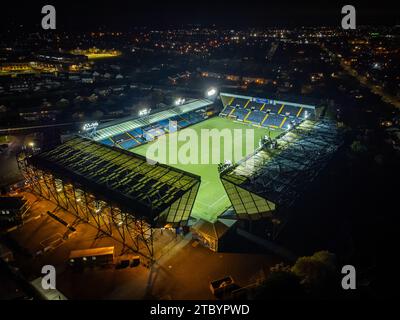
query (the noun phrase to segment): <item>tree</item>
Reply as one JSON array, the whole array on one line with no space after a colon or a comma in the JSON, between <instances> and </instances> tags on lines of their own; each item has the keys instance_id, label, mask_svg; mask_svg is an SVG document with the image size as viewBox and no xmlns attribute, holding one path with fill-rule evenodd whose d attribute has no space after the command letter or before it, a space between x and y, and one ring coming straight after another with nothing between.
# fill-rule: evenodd
<instances>
[{"instance_id":1,"label":"tree","mask_svg":"<svg viewBox=\"0 0 400 320\"><path fill-rule=\"evenodd\" d=\"M262 282L259 285L255 290L253 298L262 300L269 299L291 299L300 298L304 293L300 280L294 273L285 269L278 268L276 271L272 271L266 279Z\"/></svg>"},{"instance_id":2,"label":"tree","mask_svg":"<svg viewBox=\"0 0 400 320\"><path fill-rule=\"evenodd\" d=\"M301 279L301 283L308 292L312 294L320 294L333 292L332 290L337 284L337 278L336 259L335 255L327 251L318 251L311 256L299 257L291 270L292 272Z\"/></svg>"},{"instance_id":3,"label":"tree","mask_svg":"<svg viewBox=\"0 0 400 320\"><path fill-rule=\"evenodd\" d=\"M358 140L355 140L351 145L351 149L353 153L357 154L361 154L367 152L367 147Z\"/></svg>"},{"instance_id":4,"label":"tree","mask_svg":"<svg viewBox=\"0 0 400 320\"><path fill-rule=\"evenodd\" d=\"M333 271L336 270L336 256L328 251L324 250L325 251L319 251L314 253L312 257L316 260L321 262L322 263L328 268Z\"/></svg>"}]
</instances>

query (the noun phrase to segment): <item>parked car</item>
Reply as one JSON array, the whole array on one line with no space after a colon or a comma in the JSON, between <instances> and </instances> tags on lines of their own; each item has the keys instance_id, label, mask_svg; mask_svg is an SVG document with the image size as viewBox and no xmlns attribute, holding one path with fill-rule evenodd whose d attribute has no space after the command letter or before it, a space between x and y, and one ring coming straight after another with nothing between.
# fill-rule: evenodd
<instances>
[{"instance_id":1,"label":"parked car","mask_svg":"<svg viewBox=\"0 0 400 320\"><path fill-rule=\"evenodd\" d=\"M235 283L233 278L230 276L228 276L223 278L215 280L210 282L210 289L213 295L219 298L230 293L238 287Z\"/></svg>"}]
</instances>

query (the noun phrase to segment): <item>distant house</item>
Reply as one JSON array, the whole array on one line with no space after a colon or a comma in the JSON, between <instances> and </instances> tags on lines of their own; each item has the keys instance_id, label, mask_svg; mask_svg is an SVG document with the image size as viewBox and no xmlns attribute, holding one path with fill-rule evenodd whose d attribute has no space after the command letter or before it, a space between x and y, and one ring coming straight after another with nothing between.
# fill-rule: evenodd
<instances>
[{"instance_id":1,"label":"distant house","mask_svg":"<svg viewBox=\"0 0 400 320\"><path fill-rule=\"evenodd\" d=\"M81 79L82 83L89 84L90 84L94 83L94 79L90 77L86 77Z\"/></svg>"},{"instance_id":2,"label":"distant house","mask_svg":"<svg viewBox=\"0 0 400 320\"><path fill-rule=\"evenodd\" d=\"M78 75L69 75L68 79L74 81L79 81L80 80L80 76Z\"/></svg>"},{"instance_id":3,"label":"distant house","mask_svg":"<svg viewBox=\"0 0 400 320\"><path fill-rule=\"evenodd\" d=\"M69 105L69 100L65 99L66 98L61 98L56 104L56 106L60 107L64 107L68 105Z\"/></svg>"},{"instance_id":4,"label":"distant house","mask_svg":"<svg viewBox=\"0 0 400 320\"><path fill-rule=\"evenodd\" d=\"M10 91L13 92L20 92L27 91L29 90L29 86L28 83L24 82L24 83L11 84L10 87Z\"/></svg>"},{"instance_id":5,"label":"distant house","mask_svg":"<svg viewBox=\"0 0 400 320\"><path fill-rule=\"evenodd\" d=\"M109 94L109 90L103 89L105 90L100 90L99 89L98 94L102 96L107 96Z\"/></svg>"},{"instance_id":6,"label":"distant house","mask_svg":"<svg viewBox=\"0 0 400 320\"><path fill-rule=\"evenodd\" d=\"M115 86L117 87L113 87L111 88L113 92L120 92L124 90L124 86Z\"/></svg>"},{"instance_id":7,"label":"distant house","mask_svg":"<svg viewBox=\"0 0 400 320\"><path fill-rule=\"evenodd\" d=\"M98 98L98 96L97 95L93 93L93 94L88 97L88 101L92 102L96 102Z\"/></svg>"},{"instance_id":8,"label":"distant house","mask_svg":"<svg viewBox=\"0 0 400 320\"><path fill-rule=\"evenodd\" d=\"M84 98L81 96L79 95L74 98L74 102L80 102L84 101Z\"/></svg>"},{"instance_id":9,"label":"distant house","mask_svg":"<svg viewBox=\"0 0 400 320\"><path fill-rule=\"evenodd\" d=\"M124 112L124 110L122 109L117 109L109 111L109 115L118 116L118 115L122 115Z\"/></svg>"}]
</instances>

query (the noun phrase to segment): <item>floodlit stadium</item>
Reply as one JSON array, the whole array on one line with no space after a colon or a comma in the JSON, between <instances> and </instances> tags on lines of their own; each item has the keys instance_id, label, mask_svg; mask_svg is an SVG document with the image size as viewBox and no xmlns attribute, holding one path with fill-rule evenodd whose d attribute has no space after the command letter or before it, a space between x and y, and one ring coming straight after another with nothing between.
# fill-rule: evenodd
<instances>
[{"instance_id":1,"label":"floodlit stadium","mask_svg":"<svg viewBox=\"0 0 400 320\"><path fill-rule=\"evenodd\" d=\"M218 164L214 163L204 164L172 164L169 160L169 155L167 152L167 160L165 164L197 175L201 177L201 183L200 187L193 210L192 217L199 218L212 222L216 221L219 215L229 208L231 204L227 196L219 177ZM195 124L191 127L200 137L201 130L208 129L216 129L220 130L227 129L232 132L236 129L243 129L243 124L235 122L225 118L215 117L208 120ZM220 160L223 162L222 156L226 147L226 141L222 140L220 144L210 143L205 157L211 161L211 155L218 153L221 155ZM268 133L268 130L264 128L254 128L254 139L250 142L252 143L251 150L258 148L259 139ZM145 156L152 145L160 143L160 139L155 141L133 148L132 152ZM245 153L245 145L246 141L242 139L242 149ZM178 140L177 148L179 149L184 143ZM274 138L280 131L273 131L272 135ZM183 128L182 131L183 133L189 129ZM242 158L246 155L242 153ZM171 135L177 135L176 132ZM169 150L169 144L166 149Z\"/></svg>"},{"instance_id":2,"label":"floodlit stadium","mask_svg":"<svg viewBox=\"0 0 400 320\"><path fill-rule=\"evenodd\" d=\"M96 126L82 136L77 136L55 148L27 158L20 162L20 167L34 190L81 217L98 219L105 214L110 218L99 222L97 227L111 234L110 229L116 227L124 236L133 234L137 245L132 248L139 251L143 243L152 257L152 233L154 228L187 226L189 222L196 237L213 250L218 250L218 238L233 224L225 222L228 216L231 221L269 219L280 222L280 212L288 208L299 197L304 186L311 182L340 145L336 126L330 122L317 120L317 106L270 99L221 93L217 102L207 99L180 100L175 106L154 112L141 112L141 116L122 119Z\"/></svg>"},{"instance_id":3,"label":"floodlit stadium","mask_svg":"<svg viewBox=\"0 0 400 320\"><path fill-rule=\"evenodd\" d=\"M106 144L122 148L146 157L149 147L160 142L157 138L163 135L177 135L177 131L194 130L199 137L203 129L229 130L233 133L235 129L243 130L250 129L255 131L251 142L250 152L246 154L246 139L241 139L242 151L239 160L254 152L259 146L259 141L266 136L273 139L292 126L300 122L304 118L314 114L314 108L310 106L291 104L279 101L226 94L221 94L223 108L217 117L209 117L205 108L210 102L206 100L195 101L140 119L136 119L97 130L94 139ZM218 164L231 159L220 158L218 163L208 163L204 164L199 161L193 164L170 163L169 153L163 163L201 177L201 184L192 212L193 217L206 220L212 223L225 211L230 208L231 204L219 177ZM221 144L210 143L209 149L205 150L207 158L216 153L222 155L228 146L222 138ZM167 152L175 153L185 142L180 140L176 147L171 150L168 139ZM169 121L176 121L177 129L169 127Z\"/></svg>"}]
</instances>

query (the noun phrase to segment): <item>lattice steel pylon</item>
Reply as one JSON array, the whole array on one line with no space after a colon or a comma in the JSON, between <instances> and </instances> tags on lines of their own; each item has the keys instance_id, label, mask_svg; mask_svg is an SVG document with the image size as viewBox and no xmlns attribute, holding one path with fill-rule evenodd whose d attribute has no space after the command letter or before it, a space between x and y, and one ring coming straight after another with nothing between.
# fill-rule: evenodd
<instances>
[{"instance_id":1,"label":"lattice steel pylon","mask_svg":"<svg viewBox=\"0 0 400 320\"><path fill-rule=\"evenodd\" d=\"M154 262L153 227L143 219L139 218L128 212L124 212L114 204L91 193L82 185L75 183L66 182L55 176L49 171L39 169L29 164L25 155L21 154L17 156L18 166L27 183L29 189L34 193L56 204L82 221L95 227L99 232L116 240L123 244L123 252L130 250L134 252L139 253L150 260L150 264Z\"/></svg>"}]
</instances>

